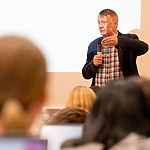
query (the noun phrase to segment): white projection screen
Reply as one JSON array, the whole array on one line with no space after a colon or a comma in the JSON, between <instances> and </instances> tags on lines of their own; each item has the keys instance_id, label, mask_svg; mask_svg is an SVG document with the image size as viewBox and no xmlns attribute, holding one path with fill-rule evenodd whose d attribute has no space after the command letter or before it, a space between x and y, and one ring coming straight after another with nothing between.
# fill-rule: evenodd
<instances>
[{"instance_id":1,"label":"white projection screen","mask_svg":"<svg viewBox=\"0 0 150 150\"><path fill-rule=\"evenodd\" d=\"M101 36L98 29L97 20L98 13L103 9L108 8L112 9L116 11L119 17L119 21L118 30L123 33L127 33L133 29L140 29L141 5L141 0L124 0L126 1L118 0L0 0L0 36L9 35L15 35L24 36L30 39L41 48L46 58L48 65L47 72L81 72L83 66L86 60L86 55L88 46L90 42L100 36Z\"/></svg>"}]
</instances>

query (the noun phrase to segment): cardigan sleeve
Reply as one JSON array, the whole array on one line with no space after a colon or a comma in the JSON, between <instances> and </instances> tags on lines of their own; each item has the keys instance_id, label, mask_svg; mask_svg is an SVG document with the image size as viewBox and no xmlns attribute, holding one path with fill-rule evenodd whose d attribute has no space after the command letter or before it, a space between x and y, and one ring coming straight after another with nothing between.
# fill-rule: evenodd
<instances>
[{"instance_id":1,"label":"cardigan sleeve","mask_svg":"<svg viewBox=\"0 0 150 150\"><path fill-rule=\"evenodd\" d=\"M93 61L94 55L98 54L97 53L97 44L98 40L97 39L93 41L93 43L92 41L88 47L87 57L86 62L82 69L82 74L85 79L90 79L94 77L96 73L99 66L94 66Z\"/></svg>"},{"instance_id":2,"label":"cardigan sleeve","mask_svg":"<svg viewBox=\"0 0 150 150\"><path fill-rule=\"evenodd\" d=\"M118 46L123 50L131 51L137 56L139 56L146 53L147 52L149 47L148 44L143 41L139 40L138 36L134 34L125 34L123 35L124 34L120 35L122 36L118 35Z\"/></svg>"}]
</instances>

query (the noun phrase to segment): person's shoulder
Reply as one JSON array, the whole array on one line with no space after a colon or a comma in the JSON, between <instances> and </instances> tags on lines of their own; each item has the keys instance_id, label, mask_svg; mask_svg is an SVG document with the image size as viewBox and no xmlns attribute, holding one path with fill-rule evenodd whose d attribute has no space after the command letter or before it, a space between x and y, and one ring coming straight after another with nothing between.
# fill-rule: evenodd
<instances>
[{"instance_id":1,"label":"person's shoulder","mask_svg":"<svg viewBox=\"0 0 150 150\"><path fill-rule=\"evenodd\" d=\"M94 44L98 44L98 40L100 39L101 40L105 38L102 36L100 37L99 37L93 40L90 44L90 45Z\"/></svg>"},{"instance_id":2,"label":"person's shoulder","mask_svg":"<svg viewBox=\"0 0 150 150\"><path fill-rule=\"evenodd\" d=\"M124 34L118 31L118 36L127 37L125 38L130 38L137 39L139 37L135 34L129 34L131 33Z\"/></svg>"},{"instance_id":3,"label":"person's shoulder","mask_svg":"<svg viewBox=\"0 0 150 150\"><path fill-rule=\"evenodd\" d=\"M62 150L92 150L90 149L97 150L101 150L105 147L103 145L99 143L91 142L92 143L88 143L74 147L70 147L61 149Z\"/></svg>"},{"instance_id":4,"label":"person's shoulder","mask_svg":"<svg viewBox=\"0 0 150 150\"><path fill-rule=\"evenodd\" d=\"M149 150L150 146L150 138L147 138L143 136L136 133L132 133L130 134L121 141L117 143L117 144L110 148L110 150L121 150L119 149L123 150L127 150L125 149L131 150L135 149L136 150L140 149L145 150ZM126 147L123 146L126 145Z\"/></svg>"},{"instance_id":5,"label":"person's shoulder","mask_svg":"<svg viewBox=\"0 0 150 150\"><path fill-rule=\"evenodd\" d=\"M89 44L94 43L99 41L97 40L101 37L99 37L95 39Z\"/></svg>"},{"instance_id":6,"label":"person's shoulder","mask_svg":"<svg viewBox=\"0 0 150 150\"><path fill-rule=\"evenodd\" d=\"M91 52L97 50L98 39L103 37L99 37L97 38L90 43L88 47L88 52Z\"/></svg>"}]
</instances>

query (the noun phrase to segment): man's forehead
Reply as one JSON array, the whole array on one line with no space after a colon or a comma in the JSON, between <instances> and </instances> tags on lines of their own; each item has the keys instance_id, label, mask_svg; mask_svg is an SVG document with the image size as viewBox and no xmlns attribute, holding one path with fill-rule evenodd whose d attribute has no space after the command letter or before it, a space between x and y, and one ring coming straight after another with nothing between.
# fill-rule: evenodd
<instances>
[{"instance_id":1,"label":"man's forehead","mask_svg":"<svg viewBox=\"0 0 150 150\"><path fill-rule=\"evenodd\" d=\"M99 14L98 19L107 20L107 17L105 16L100 15Z\"/></svg>"}]
</instances>

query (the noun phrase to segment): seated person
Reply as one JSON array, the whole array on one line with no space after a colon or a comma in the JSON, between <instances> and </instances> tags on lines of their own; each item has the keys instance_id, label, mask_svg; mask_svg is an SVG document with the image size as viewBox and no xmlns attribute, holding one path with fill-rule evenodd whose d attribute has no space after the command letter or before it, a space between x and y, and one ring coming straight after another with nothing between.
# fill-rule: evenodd
<instances>
[{"instance_id":1,"label":"seated person","mask_svg":"<svg viewBox=\"0 0 150 150\"><path fill-rule=\"evenodd\" d=\"M40 111L45 101L45 94L46 72L46 62L44 57L41 51L32 43L28 39L21 37L11 36L8 36L0 38L0 131L0 136L31 136L30 128L35 118Z\"/></svg>"},{"instance_id":2,"label":"seated person","mask_svg":"<svg viewBox=\"0 0 150 150\"><path fill-rule=\"evenodd\" d=\"M79 107L73 106L69 106L64 108L63 108L59 110L52 116L48 122L48 124L59 124L74 123L85 123L85 122L87 118L89 113L83 109Z\"/></svg>"},{"instance_id":3,"label":"seated person","mask_svg":"<svg viewBox=\"0 0 150 150\"><path fill-rule=\"evenodd\" d=\"M94 92L91 88L83 86L77 86L75 87L71 90L69 94L65 105L66 107L71 106L76 106L86 110L86 111L90 112L94 102L95 102L96 96Z\"/></svg>"},{"instance_id":4,"label":"seated person","mask_svg":"<svg viewBox=\"0 0 150 150\"><path fill-rule=\"evenodd\" d=\"M62 150L85 150L89 149L100 150L126 150L124 149L131 150L137 150L141 149L144 150L148 150L150 146L150 109L146 98L138 84L134 81L128 80L115 80L107 83L105 87L101 89L94 105L84 127L82 137L81 139L76 139L65 142L62 146Z\"/></svg>"}]
</instances>

